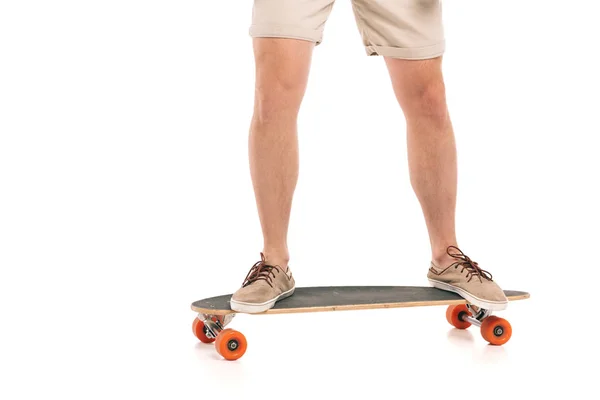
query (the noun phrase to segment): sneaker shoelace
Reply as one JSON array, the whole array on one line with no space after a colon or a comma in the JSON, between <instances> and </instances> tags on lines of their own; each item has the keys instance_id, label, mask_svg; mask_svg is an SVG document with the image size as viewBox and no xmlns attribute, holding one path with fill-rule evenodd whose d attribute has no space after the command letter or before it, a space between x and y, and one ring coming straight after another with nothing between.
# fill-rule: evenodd
<instances>
[{"instance_id":1,"label":"sneaker shoelace","mask_svg":"<svg viewBox=\"0 0 600 400\"><path fill-rule=\"evenodd\" d=\"M259 280L264 280L273 288L272 280L275 276L274 269L281 273L281 269L277 266L266 265L264 256L261 252L261 260L254 264L247 275L241 287L245 287Z\"/></svg>"},{"instance_id":2,"label":"sneaker shoelace","mask_svg":"<svg viewBox=\"0 0 600 400\"><path fill-rule=\"evenodd\" d=\"M452 257L460 261L457 261L454 266L456 270L460 266L462 266L461 273L467 269L467 276L468 280L467 282L471 281L473 277L477 277L481 282L483 282L482 278L487 280L492 281L492 274L482 269L478 265L478 263L472 260L467 256L461 250L455 246L449 246L447 249L447 254ZM459 253L451 253L450 250L451 248L455 249Z\"/></svg>"}]
</instances>

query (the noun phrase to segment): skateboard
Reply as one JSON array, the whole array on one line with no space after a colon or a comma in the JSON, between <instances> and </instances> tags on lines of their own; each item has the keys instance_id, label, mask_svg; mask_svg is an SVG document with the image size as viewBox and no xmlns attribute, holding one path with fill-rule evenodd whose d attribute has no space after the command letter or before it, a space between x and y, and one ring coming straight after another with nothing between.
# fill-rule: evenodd
<instances>
[{"instance_id":1,"label":"skateboard","mask_svg":"<svg viewBox=\"0 0 600 400\"><path fill-rule=\"evenodd\" d=\"M482 337L492 345L503 345L511 338L512 328L508 321L493 315L490 310L482 309L470 304L456 293L431 287L409 286L340 286L336 287L297 287L293 295L278 302L269 310L251 315L318 312L430 306L448 306L446 312L446 320L457 329L465 329L473 325L480 327ZM194 301L190 308L199 315L193 321L192 329L195 336L203 343L214 343L217 353L227 360L237 360L245 354L247 347L247 340L242 333L226 327L238 312L231 310L229 302L231 294ZM506 290L505 294L510 302L530 298L529 292Z\"/></svg>"}]
</instances>

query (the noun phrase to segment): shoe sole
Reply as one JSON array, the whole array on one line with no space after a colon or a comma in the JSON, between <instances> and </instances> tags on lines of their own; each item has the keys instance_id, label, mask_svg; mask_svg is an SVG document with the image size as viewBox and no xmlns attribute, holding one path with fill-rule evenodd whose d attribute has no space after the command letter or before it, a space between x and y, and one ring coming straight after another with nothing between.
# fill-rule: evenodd
<instances>
[{"instance_id":1,"label":"shoe sole","mask_svg":"<svg viewBox=\"0 0 600 400\"><path fill-rule=\"evenodd\" d=\"M252 303L230 300L230 308L234 311L242 313L260 313L266 311L270 309L274 306L276 302L284 299L285 298L289 297L294 293L295 287L283 293L273 299L267 301L262 303Z\"/></svg>"},{"instance_id":2,"label":"shoe sole","mask_svg":"<svg viewBox=\"0 0 600 400\"><path fill-rule=\"evenodd\" d=\"M430 279L429 280L430 284L434 287L443 290L454 292L462 297L471 304L476 306L480 308L486 309L492 311L501 311L506 309L508 305L508 301L494 302L496 301L485 300L477 297L469 293L463 289L446 283Z\"/></svg>"}]
</instances>

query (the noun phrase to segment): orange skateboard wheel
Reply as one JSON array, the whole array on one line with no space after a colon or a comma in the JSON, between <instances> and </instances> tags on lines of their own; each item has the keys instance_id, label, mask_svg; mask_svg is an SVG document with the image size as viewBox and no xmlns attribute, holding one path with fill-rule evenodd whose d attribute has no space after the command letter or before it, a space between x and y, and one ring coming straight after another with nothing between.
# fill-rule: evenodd
<instances>
[{"instance_id":1,"label":"orange skateboard wheel","mask_svg":"<svg viewBox=\"0 0 600 400\"><path fill-rule=\"evenodd\" d=\"M492 345L502 345L506 343L511 338L512 334L512 328L509 322L505 319L494 316L491 316L484 319L481 325L481 331L482 337Z\"/></svg>"},{"instance_id":2,"label":"orange skateboard wheel","mask_svg":"<svg viewBox=\"0 0 600 400\"><path fill-rule=\"evenodd\" d=\"M227 360L236 360L242 357L246 351L247 347L247 342L245 336L241 333L232 329L224 329L217 337L215 344L215 348L219 354Z\"/></svg>"},{"instance_id":3,"label":"orange skateboard wheel","mask_svg":"<svg viewBox=\"0 0 600 400\"><path fill-rule=\"evenodd\" d=\"M472 316L470 312L465 304L461 304L459 305L452 305L447 308L446 314L446 318L449 323L453 326L458 329L466 329L470 327L471 323L462 320L461 317L464 315Z\"/></svg>"},{"instance_id":4,"label":"orange skateboard wheel","mask_svg":"<svg viewBox=\"0 0 600 400\"><path fill-rule=\"evenodd\" d=\"M192 329L194 334L201 342L206 343L211 343L215 341L215 339L210 338L206 336L206 332L205 328L204 323L197 318L195 318L193 324Z\"/></svg>"}]
</instances>

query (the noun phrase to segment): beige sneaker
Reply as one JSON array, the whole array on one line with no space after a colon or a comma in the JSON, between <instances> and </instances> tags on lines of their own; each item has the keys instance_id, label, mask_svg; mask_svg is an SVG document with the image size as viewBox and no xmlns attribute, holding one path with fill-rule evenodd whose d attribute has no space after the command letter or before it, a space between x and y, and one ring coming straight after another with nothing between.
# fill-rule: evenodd
<instances>
[{"instance_id":1,"label":"beige sneaker","mask_svg":"<svg viewBox=\"0 0 600 400\"><path fill-rule=\"evenodd\" d=\"M230 306L232 310L245 313L259 313L267 310L273 307L276 302L292 295L295 289L295 281L288 266L284 269L279 266L275 266L267 265L263 253L261 253L261 260L252 267L247 275L241 288L233 294L230 300Z\"/></svg>"},{"instance_id":2,"label":"beige sneaker","mask_svg":"<svg viewBox=\"0 0 600 400\"><path fill-rule=\"evenodd\" d=\"M507 308L508 301L503 291L492 279L492 275L488 272L480 268L478 264L465 255L461 250L454 246L450 246L447 250L448 255L458 260L449 266L441 269L432 262L427 276L431 285L439 289L455 292L462 297L475 306L493 311L503 310ZM459 253L451 253L450 249L454 249Z\"/></svg>"}]
</instances>

